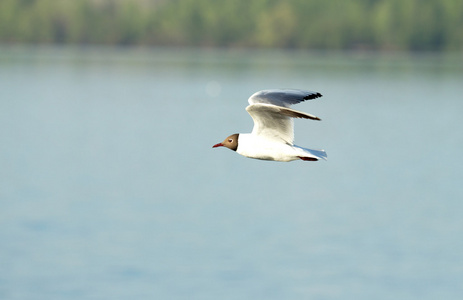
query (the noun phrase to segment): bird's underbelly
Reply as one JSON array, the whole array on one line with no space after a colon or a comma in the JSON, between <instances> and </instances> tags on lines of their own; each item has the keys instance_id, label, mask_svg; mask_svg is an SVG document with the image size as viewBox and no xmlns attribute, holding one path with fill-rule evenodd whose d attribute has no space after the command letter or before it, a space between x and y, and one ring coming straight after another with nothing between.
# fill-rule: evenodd
<instances>
[{"instance_id":1,"label":"bird's underbelly","mask_svg":"<svg viewBox=\"0 0 463 300\"><path fill-rule=\"evenodd\" d=\"M267 141L258 141L260 142L248 143L243 147L240 145L238 146L237 153L250 158L265 160L279 161L283 161L285 162L299 159L298 154L301 155L298 150L291 145L284 143L275 142Z\"/></svg>"}]
</instances>

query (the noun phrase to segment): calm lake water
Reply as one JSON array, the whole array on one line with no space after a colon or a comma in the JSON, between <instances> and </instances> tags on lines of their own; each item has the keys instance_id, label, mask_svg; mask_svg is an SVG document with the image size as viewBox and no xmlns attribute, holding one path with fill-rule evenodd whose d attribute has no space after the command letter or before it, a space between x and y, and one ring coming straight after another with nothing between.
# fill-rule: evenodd
<instances>
[{"instance_id":1,"label":"calm lake water","mask_svg":"<svg viewBox=\"0 0 463 300\"><path fill-rule=\"evenodd\" d=\"M462 55L388 55L226 50L74 48L2 48L0 54L0 299L395 299L460 299L463 295L463 158L463 59ZM325 96L294 107L321 117L323 121L295 120L296 144L310 148L324 148L329 161L280 163L246 159L227 149L210 147L232 133L252 131L252 120L244 109L249 96L257 90L282 87L316 90Z\"/></svg>"}]
</instances>

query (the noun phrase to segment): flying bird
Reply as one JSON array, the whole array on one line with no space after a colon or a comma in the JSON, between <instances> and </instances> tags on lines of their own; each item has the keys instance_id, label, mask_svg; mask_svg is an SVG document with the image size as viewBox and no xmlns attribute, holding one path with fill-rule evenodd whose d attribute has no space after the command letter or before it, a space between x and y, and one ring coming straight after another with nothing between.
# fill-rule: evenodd
<instances>
[{"instance_id":1,"label":"flying bird","mask_svg":"<svg viewBox=\"0 0 463 300\"><path fill-rule=\"evenodd\" d=\"M236 133L229 136L222 142L213 145L213 148L220 147L226 147L246 157L257 159L286 162L300 159L306 161L317 161L321 159L327 160L327 153L323 150L315 150L301 147L293 144L294 138L294 125L293 118L301 118L321 121L321 119L313 115L291 109L290 106L304 101L323 97L320 93L316 92L291 89L271 89L269 90L263 90L255 93L248 99L249 105L245 108L254 121L254 126L251 133Z\"/></svg>"}]
</instances>

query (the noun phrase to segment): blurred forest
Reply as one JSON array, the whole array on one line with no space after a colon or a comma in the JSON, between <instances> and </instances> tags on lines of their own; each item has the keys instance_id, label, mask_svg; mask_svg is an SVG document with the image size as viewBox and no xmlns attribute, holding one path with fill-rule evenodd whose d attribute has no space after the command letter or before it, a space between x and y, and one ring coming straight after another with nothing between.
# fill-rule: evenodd
<instances>
[{"instance_id":1,"label":"blurred forest","mask_svg":"<svg viewBox=\"0 0 463 300\"><path fill-rule=\"evenodd\" d=\"M229 1L207 0L0 0L0 44L36 43L134 45L221 47L264 47L322 49L357 49L435 51L448 51L463 50L463 0L457 0L237 0Z\"/></svg>"}]
</instances>

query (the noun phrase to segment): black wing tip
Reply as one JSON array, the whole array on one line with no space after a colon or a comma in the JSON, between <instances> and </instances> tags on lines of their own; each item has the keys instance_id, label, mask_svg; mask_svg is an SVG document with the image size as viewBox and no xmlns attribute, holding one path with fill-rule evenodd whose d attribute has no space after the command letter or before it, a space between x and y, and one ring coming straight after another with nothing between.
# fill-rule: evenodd
<instances>
[{"instance_id":1,"label":"black wing tip","mask_svg":"<svg viewBox=\"0 0 463 300\"><path fill-rule=\"evenodd\" d=\"M312 92L314 93L311 93L303 97L304 100L310 100L322 97L322 94L321 94L317 92Z\"/></svg>"}]
</instances>

